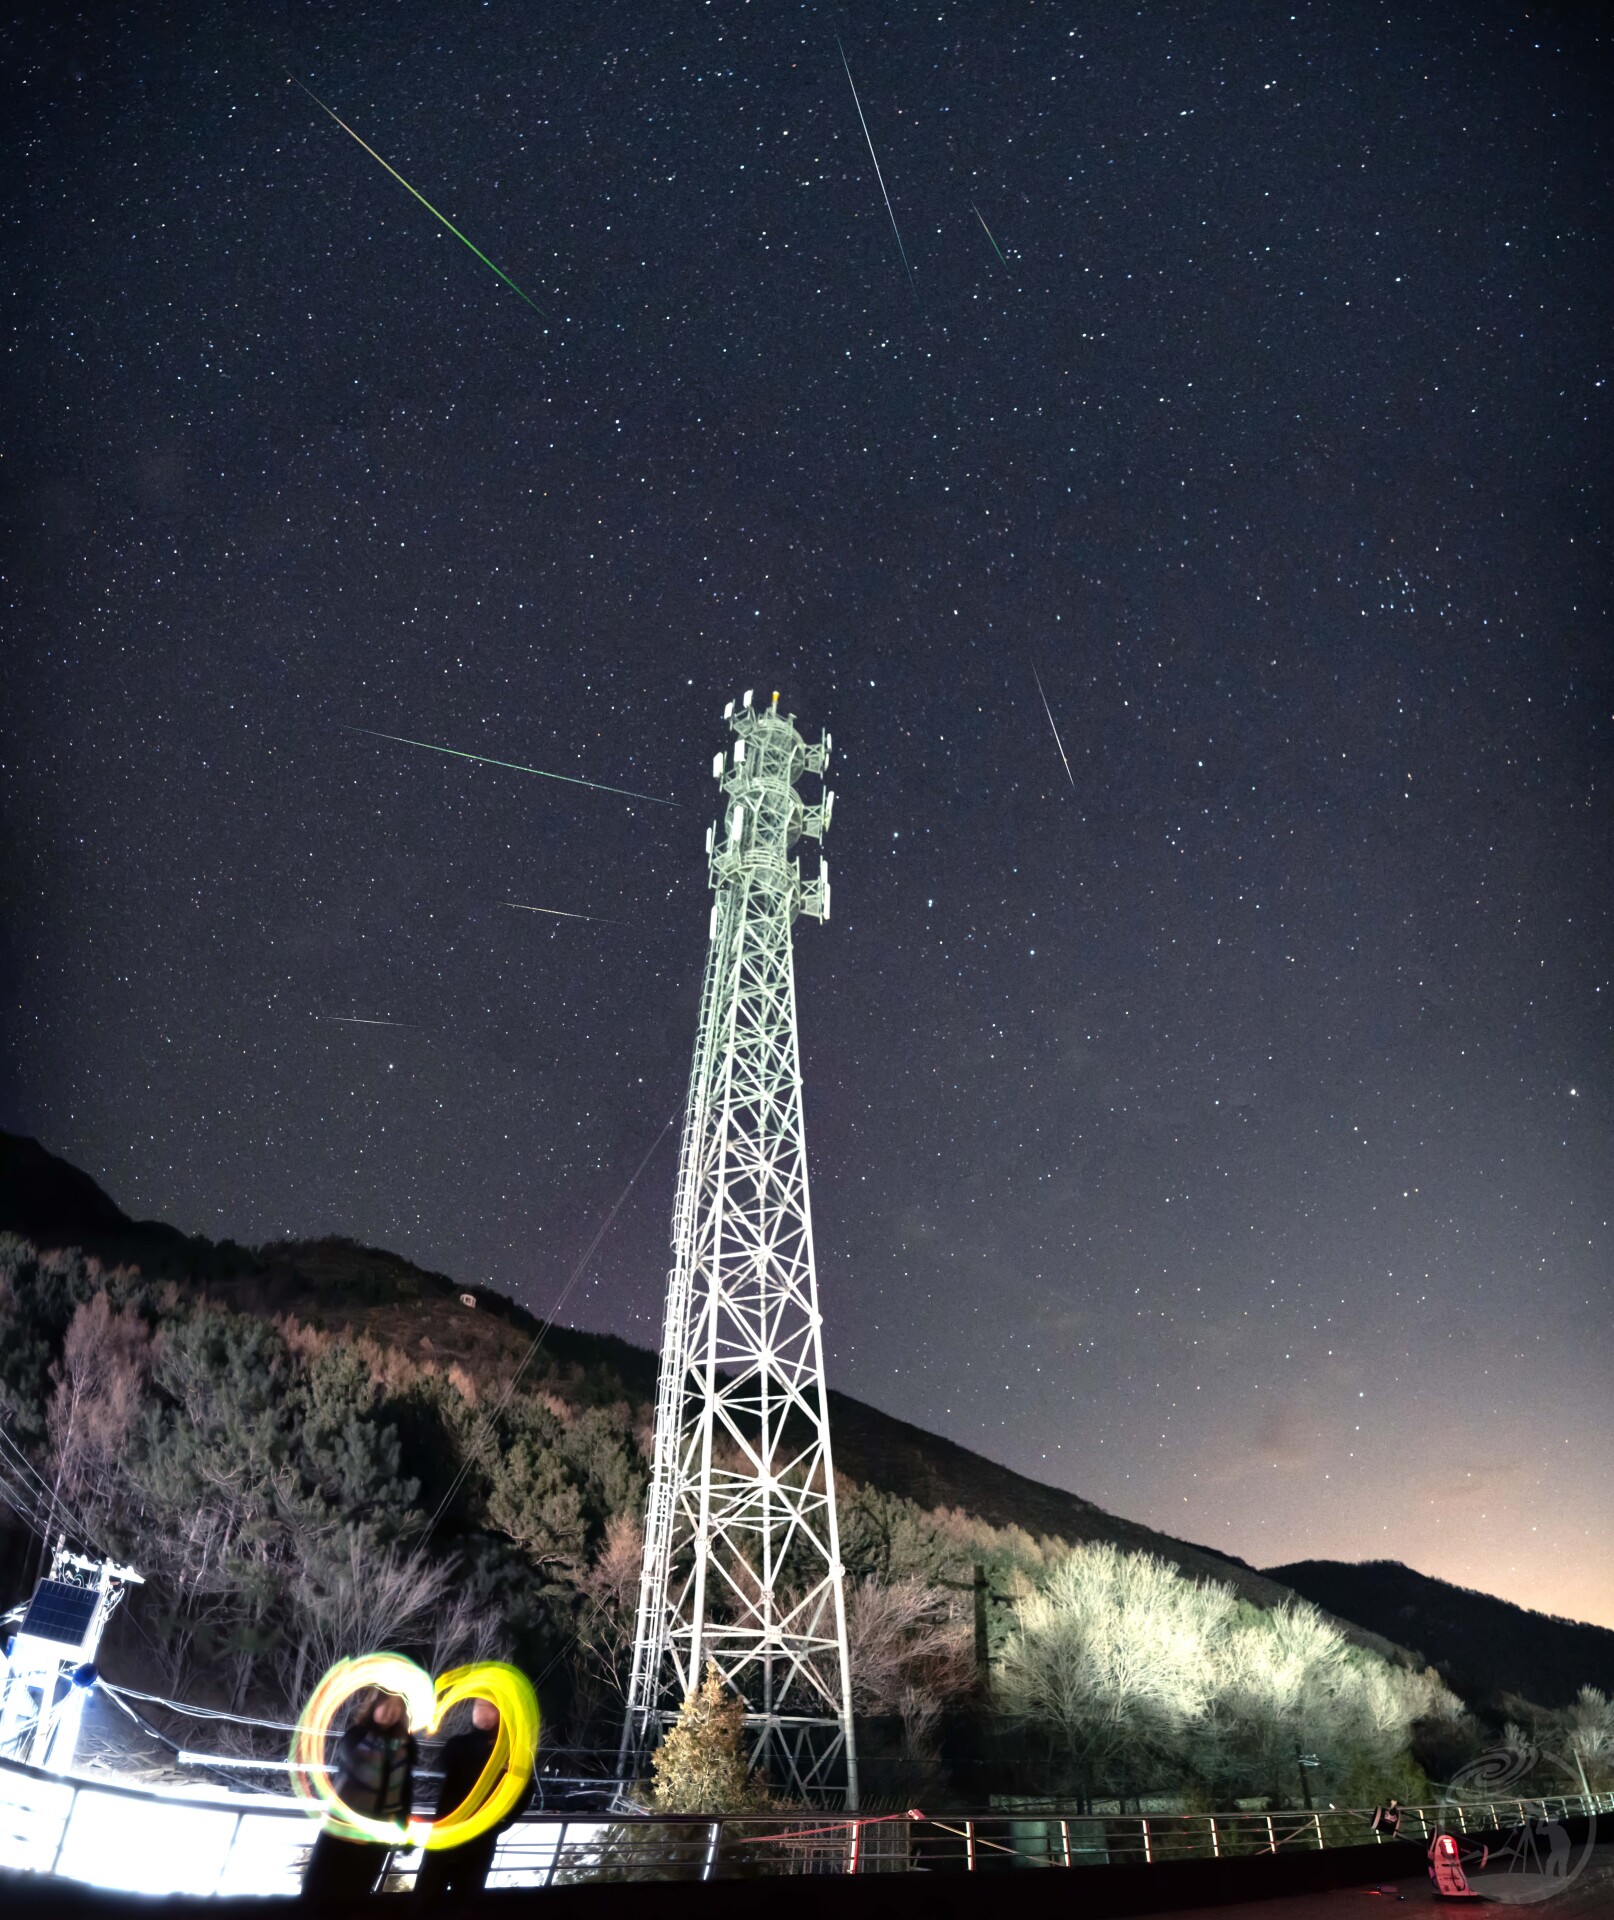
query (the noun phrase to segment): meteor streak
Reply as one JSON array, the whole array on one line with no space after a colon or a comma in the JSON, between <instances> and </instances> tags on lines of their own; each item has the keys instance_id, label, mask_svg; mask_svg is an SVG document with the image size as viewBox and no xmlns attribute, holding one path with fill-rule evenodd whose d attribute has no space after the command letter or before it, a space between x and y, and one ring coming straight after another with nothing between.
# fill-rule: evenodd
<instances>
[{"instance_id":1,"label":"meteor streak","mask_svg":"<svg viewBox=\"0 0 1614 1920\"><path fill-rule=\"evenodd\" d=\"M923 312L915 282L872 140L841 41L837 34L836 39L860 121L862 126L902 260L916 303Z\"/></svg>"},{"instance_id":2,"label":"meteor streak","mask_svg":"<svg viewBox=\"0 0 1614 1920\"><path fill-rule=\"evenodd\" d=\"M1047 715L1054 738L1072 788L1076 791L1076 784L1045 693L1037 670L1033 664L1034 678Z\"/></svg>"},{"instance_id":3,"label":"meteor streak","mask_svg":"<svg viewBox=\"0 0 1614 1920\"><path fill-rule=\"evenodd\" d=\"M1001 262L1007 267L1008 263L993 235L975 203L971 202L972 210L976 212L977 217Z\"/></svg>"},{"instance_id":4,"label":"meteor streak","mask_svg":"<svg viewBox=\"0 0 1614 1920\"><path fill-rule=\"evenodd\" d=\"M414 746L470 761L528 773L541 777L633 798L655 804L672 807L680 803L573 776L569 776L454 749L401 736L395 736L366 728L344 724L342 730L358 732L375 738Z\"/></svg>"},{"instance_id":5,"label":"meteor streak","mask_svg":"<svg viewBox=\"0 0 1614 1920\"><path fill-rule=\"evenodd\" d=\"M525 292L470 241L437 209L317 96L292 74L286 77L297 86L397 180L451 232L536 312L542 312Z\"/></svg>"},{"instance_id":6,"label":"meteor streak","mask_svg":"<svg viewBox=\"0 0 1614 1920\"><path fill-rule=\"evenodd\" d=\"M538 906L506 901L503 904L512 909L534 913L594 922L601 924L620 925L628 924L618 920Z\"/></svg>"},{"instance_id":7,"label":"meteor streak","mask_svg":"<svg viewBox=\"0 0 1614 1920\"><path fill-rule=\"evenodd\" d=\"M392 1020L369 1018L358 1016L314 1016L317 1020L333 1023L362 1024L381 1027L398 1028L407 1024Z\"/></svg>"}]
</instances>

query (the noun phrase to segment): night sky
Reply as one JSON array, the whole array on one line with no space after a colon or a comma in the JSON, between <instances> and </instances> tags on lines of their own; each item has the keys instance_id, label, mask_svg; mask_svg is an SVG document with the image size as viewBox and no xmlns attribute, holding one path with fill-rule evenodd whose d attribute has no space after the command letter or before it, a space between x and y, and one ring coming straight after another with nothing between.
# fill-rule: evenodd
<instances>
[{"instance_id":1,"label":"night sky","mask_svg":"<svg viewBox=\"0 0 1614 1920\"><path fill-rule=\"evenodd\" d=\"M1581 11L1478 4L1332 5L253 5L23 12L0 43L6 172L2 1119L84 1166L128 1209L222 1238L345 1233L546 1309L683 1095L707 930L704 837L724 701L752 686L835 738L834 921L796 929L807 1116L832 1384L1122 1513L1255 1561L1386 1556L1526 1603L1614 1625L1610 1289L1610 774L1607 48ZM647 1165L565 1317L656 1344L677 1131ZM528 306L285 77L317 93L532 298ZM660 806L385 742L368 728L664 797ZM843 43L913 275L907 274L835 39Z\"/></svg>"}]
</instances>

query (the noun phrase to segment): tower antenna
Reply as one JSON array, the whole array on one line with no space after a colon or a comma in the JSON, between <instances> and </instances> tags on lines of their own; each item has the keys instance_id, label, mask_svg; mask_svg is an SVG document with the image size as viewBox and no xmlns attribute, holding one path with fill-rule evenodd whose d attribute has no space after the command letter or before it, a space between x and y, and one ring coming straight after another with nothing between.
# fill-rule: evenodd
<instances>
[{"instance_id":1,"label":"tower antenna","mask_svg":"<svg viewBox=\"0 0 1614 1920\"><path fill-rule=\"evenodd\" d=\"M635 1774L711 1663L745 1704L751 1761L791 1797L858 1804L848 1645L805 1146L792 943L796 916L829 919L828 866L804 882L792 849L800 838L822 841L833 811L833 793L808 806L794 788L802 772L824 774L832 740L809 747L776 701L759 710L750 691L724 709L734 748L712 765L727 806L722 827L707 830L709 876L715 899L680 1156L633 1666L621 1748L621 1774Z\"/></svg>"}]
</instances>

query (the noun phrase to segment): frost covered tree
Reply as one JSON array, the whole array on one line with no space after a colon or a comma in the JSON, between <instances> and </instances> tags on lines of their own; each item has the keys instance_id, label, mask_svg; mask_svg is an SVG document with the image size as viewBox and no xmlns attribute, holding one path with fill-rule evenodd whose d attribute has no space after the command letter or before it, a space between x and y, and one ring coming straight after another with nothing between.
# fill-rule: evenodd
<instances>
[{"instance_id":1,"label":"frost covered tree","mask_svg":"<svg viewBox=\"0 0 1614 1920\"><path fill-rule=\"evenodd\" d=\"M1417 1721L1459 1714L1461 1706L1432 1673L1411 1673L1349 1643L1342 1632L1306 1602L1263 1610L1241 1601L1224 1585L1186 1580L1173 1565L1150 1556L1090 1543L1068 1553L1036 1588L1021 1598L1000 1666L998 1700L1005 1709L1043 1728L1079 1791L1128 1792L1177 1782L1227 1797L1256 1792L1280 1801L1298 1797L1297 1753L1315 1750L1324 1765L1318 1782L1345 1791L1406 1790L1417 1779L1407 1750Z\"/></svg>"},{"instance_id":2,"label":"frost covered tree","mask_svg":"<svg viewBox=\"0 0 1614 1920\"><path fill-rule=\"evenodd\" d=\"M1125 1788L1172 1771L1184 1760L1190 1731L1207 1717L1213 1697L1213 1679L1205 1654L1224 1634L1236 1602L1227 1587L1184 1580L1170 1563L1105 1544L1089 1544L1068 1552L1039 1587L1021 1598L998 1671L996 1697L1003 1710L1048 1727L1080 1790L1089 1792L1106 1784Z\"/></svg>"},{"instance_id":3,"label":"frost covered tree","mask_svg":"<svg viewBox=\"0 0 1614 1920\"><path fill-rule=\"evenodd\" d=\"M1554 1730L1562 1740L1566 1755L1577 1768L1592 1792L1606 1791L1614 1782L1614 1703L1598 1689L1587 1685L1581 1689L1574 1703L1556 1717L1558 1724Z\"/></svg>"}]
</instances>

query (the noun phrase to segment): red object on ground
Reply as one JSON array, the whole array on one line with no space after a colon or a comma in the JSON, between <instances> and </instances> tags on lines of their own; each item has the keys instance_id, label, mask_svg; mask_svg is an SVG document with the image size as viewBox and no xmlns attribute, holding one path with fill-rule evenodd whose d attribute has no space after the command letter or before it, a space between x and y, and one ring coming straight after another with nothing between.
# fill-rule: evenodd
<instances>
[{"instance_id":1,"label":"red object on ground","mask_svg":"<svg viewBox=\"0 0 1614 1920\"><path fill-rule=\"evenodd\" d=\"M1438 1832L1429 1848L1430 1873L1437 1895L1443 1898L1477 1900L1481 1897L1470 1888L1460 1862L1457 1843L1452 1835Z\"/></svg>"}]
</instances>

